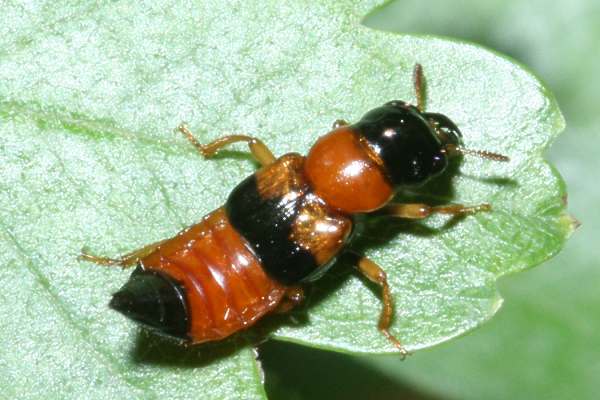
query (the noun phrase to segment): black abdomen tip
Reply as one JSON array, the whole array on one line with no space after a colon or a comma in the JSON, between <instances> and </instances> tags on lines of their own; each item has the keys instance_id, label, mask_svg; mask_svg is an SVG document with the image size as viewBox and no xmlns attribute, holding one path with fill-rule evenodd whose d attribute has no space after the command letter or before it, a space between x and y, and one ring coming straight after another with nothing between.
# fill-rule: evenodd
<instances>
[{"instance_id":1,"label":"black abdomen tip","mask_svg":"<svg viewBox=\"0 0 600 400\"><path fill-rule=\"evenodd\" d=\"M109 304L110 307L131 319L162 334L178 338L188 339L189 319L185 291L179 283L164 274L138 267L133 273L126 284L117 292L113 296Z\"/></svg>"}]
</instances>

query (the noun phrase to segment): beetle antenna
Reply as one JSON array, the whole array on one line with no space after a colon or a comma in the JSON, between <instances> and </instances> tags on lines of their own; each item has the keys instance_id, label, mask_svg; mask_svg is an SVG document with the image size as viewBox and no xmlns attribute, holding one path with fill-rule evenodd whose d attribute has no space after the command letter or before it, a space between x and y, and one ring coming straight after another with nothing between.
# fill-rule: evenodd
<instances>
[{"instance_id":1,"label":"beetle antenna","mask_svg":"<svg viewBox=\"0 0 600 400\"><path fill-rule=\"evenodd\" d=\"M506 162L510 161L510 157L497 153L491 152L484 150L475 150L469 149L462 147L457 147L457 151L463 154L468 155L473 155L478 157L502 162Z\"/></svg>"},{"instance_id":2,"label":"beetle antenna","mask_svg":"<svg viewBox=\"0 0 600 400\"><path fill-rule=\"evenodd\" d=\"M413 84L417 102L417 109L421 112L425 112L425 90L423 70L422 65L418 63L416 63L413 70Z\"/></svg>"},{"instance_id":3,"label":"beetle antenna","mask_svg":"<svg viewBox=\"0 0 600 400\"><path fill-rule=\"evenodd\" d=\"M447 150L451 153L456 153L466 155L473 155L478 157L502 162L506 162L511 161L509 157L501 154L488 151L484 150L479 150L469 149L459 146L451 145L447 145Z\"/></svg>"}]
</instances>

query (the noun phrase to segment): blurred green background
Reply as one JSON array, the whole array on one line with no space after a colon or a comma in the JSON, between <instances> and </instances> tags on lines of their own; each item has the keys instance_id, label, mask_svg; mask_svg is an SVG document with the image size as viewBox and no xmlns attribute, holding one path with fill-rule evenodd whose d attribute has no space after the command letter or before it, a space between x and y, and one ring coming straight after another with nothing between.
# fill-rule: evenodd
<instances>
[{"instance_id":1,"label":"blurred green background","mask_svg":"<svg viewBox=\"0 0 600 400\"><path fill-rule=\"evenodd\" d=\"M270 341L261 348L261 356L267 377L267 390L271 399L413 399L417 400L468 399L597 399L597 382L600 377L600 290L599 246L600 206L600 189L597 184L600 164L600 77L600 2L596 0L490 0L486 1L468 0L406 0L393 2L373 12L365 21L366 26L390 31L448 36L480 44L510 56L533 70L556 95L567 122L567 129L546 154L564 176L569 189L569 210L582 224L559 255L547 263L528 272L504 279L499 286L505 300L504 307L492 321L467 336L416 354L404 362L395 357L353 357Z\"/></svg>"}]
</instances>

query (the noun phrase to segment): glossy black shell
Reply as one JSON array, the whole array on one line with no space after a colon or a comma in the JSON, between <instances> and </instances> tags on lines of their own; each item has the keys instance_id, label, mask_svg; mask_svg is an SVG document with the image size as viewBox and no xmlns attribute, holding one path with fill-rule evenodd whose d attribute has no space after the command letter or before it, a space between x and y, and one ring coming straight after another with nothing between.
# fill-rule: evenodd
<instances>
[{"instance_id":1,"label":"glossy black shell","mask_svg":"<svg viewBox=\"0 0 600 400\"><path fill-rule=\"evenodd\" d=\"M414 185L420 184L443 171L448 164L446 155L443 150L443 144L431 123L418 109L401 101L392 101L365 114L360 120L351 127L365 137L384 163L388 177L395 186Z\"/></svg>"},{"instance_id":2,"label":"glossy black shell","mask_svg":"<svg viewBox=\"0 0 600 400\"><path fill-rule=\"evenodd\" d=\"M251 175L240 183L231 193L225 205L226 212L233 227L248 241L259 258L263 267L268 274L279 282L287 285L296 283L311 275L319 267L312 254L289 239L292 225L297 217L304 195L296 195L267 199L262 198L258 192L256 179L256 175Z\"/></svg>"},{"instance_id":3,"label":"glossy black shell","mask_svg":"<svg viewBox=\"0 0 600 400\"><path fill-rule=\"evenodd\" d=\"M182 286L168 275L156 271L146 270L138 265L125 285L117 292L113 296L109 306L119 312L135 321L144 325L160 334L186 340L189 328L189 315L185 292Z\"/></svg>"}]
</instances>

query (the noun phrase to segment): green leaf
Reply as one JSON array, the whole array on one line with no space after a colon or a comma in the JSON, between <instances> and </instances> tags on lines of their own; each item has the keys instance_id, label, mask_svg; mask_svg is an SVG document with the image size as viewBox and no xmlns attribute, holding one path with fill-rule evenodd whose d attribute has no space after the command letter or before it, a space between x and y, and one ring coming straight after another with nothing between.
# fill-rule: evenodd
<instances>
[{"instance_id":1,"label":"green leaf","mask_svg":"<svg viewBox=\"0 0 600 400\"><path fill-rule=\"evenodd\" d=\"M76 262L76 255L84 245L99 254L116 255L174 234L223 202L232 187L257 167L245 153L225 152L214 160L204 160L172 129L184 119L201 141L207 141L228 132L248 132L259 136L278 154L305 150L339 118L356 120L367 110L393 98L413 100L410 74L415 61L423 64L428 81L428 110L445 113L460 125L468 147L493 150L509 155L513 161L504 165L468 157L452 185L443 179L429 186L426 195L438 202L492 203L495 211L447 224L439 217L422 224L383 222L371 224L358 246L387 270L399 309L392 330L413 350L441 342L475 327L491 317L502 301L494 285L499 276L535 265L557 252L572 229L572 221L564 212L564 188L558 174L542 160L542 152L565 125L554 99L533 76L511 61L475 46L433 38L402 36L374 31L360 25L360 18L378 1L347 2L291 2L267 1L182 3L173 1L141 2L39 2L34 6L4 5L0 22L0 271L2 287L0 338L0 394L4 397L35 398L160 398L264 398L259 368L243 337L231 343L188 350L139 333L138 327L106 309L107 298L126 280L129 272ZM396 352L375 328L380 306L379 294L341 264L315 288L307 323L280 323L273 337L343 351L390 353Z\"/></svg>"},{"instance_id":2,"label":"green leaf","mask_svg":"<svg viewBox=\"0 0 600 400\"><path fill-rule=\"evenodd\" d=\"M410 383L428 392L445 398L468 399L597 399L600 350L596 345L600 326L596 306L600 301L600 293L597 284L600 280L598 239L600 187L594 184L600 167L598 134L600 125L599 102L600 58L588 56L596 53L600 35L598 21L600 2L560 0L551 7L543 0L526 1L518 0L481 2L472 0L450 3L443 0L427 1L427 8L436 13L405 12L422 6L419 0L402 0L383 9L368 22L380 26L407 32L429 32L460 37L508 52L537 70L555 93L568 122L568 128L552 148L549 157L562 171L569 186L569 209L583 224L560 254L541 268L504 280L499 289L507 301L499 315L483 328L464 338L419 354L403 365L374 357L372 365L379 365L386 376L395 376L398 382Z\"/></svg>"}]
</instances>

